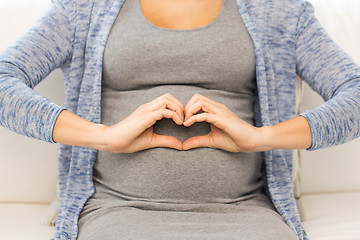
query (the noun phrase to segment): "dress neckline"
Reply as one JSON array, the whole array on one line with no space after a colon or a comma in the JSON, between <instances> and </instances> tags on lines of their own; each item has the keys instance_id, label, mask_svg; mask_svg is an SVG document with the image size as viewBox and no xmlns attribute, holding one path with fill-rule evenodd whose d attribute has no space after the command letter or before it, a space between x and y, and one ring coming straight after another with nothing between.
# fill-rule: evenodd
<instances>
[{"instance_id":1,"label":"dress neckline","mask_svg":"<svg viewBox=\"0 0 360 240\"><path fill-rule=\"evenodd\" d=\"M202 26L194 28L183 29L169 28L161 27L157 25L154 24L146 18L142 10L141 4L141 0L137 0L139 9L140 10L140 14L143 20L149 25L157 29L166 31L181 32L192 31L196 31L204 29L209 27L213 25L218 21L224 10L224 4L225 0L222 0L221 7L216 17L210 22Z\"/></svg>"}]
</instances>

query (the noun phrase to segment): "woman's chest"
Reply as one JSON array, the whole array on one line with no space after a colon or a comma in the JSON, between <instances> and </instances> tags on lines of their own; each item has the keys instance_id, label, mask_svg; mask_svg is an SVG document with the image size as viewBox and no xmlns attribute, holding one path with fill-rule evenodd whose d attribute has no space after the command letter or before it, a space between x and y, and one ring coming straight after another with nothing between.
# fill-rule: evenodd
<instances>
[{"instance_id":1,"label":"woman's chest","mask_svg":"<svg viewBox=\"0 0 360 240\"><path fill-rule=\"evenodd\" d=\"M139 0L141 5L141 10L144 16L154 25L166 28L175 29L190 29L200 27L206 25L215 19L220 12L223 0Z\"/></svg>"},{"instance_id":2,"label":"woman's chest","mask_svg":"<svg viewBox=\"0 0 360 240\"><path fill-rule=\"evenodd\" d=\"M106 45L103 61L103 87L117 91L124 91L144 89L164 85L188 85L201 87L207 89L215 89L232 92L252 94L255 89L255 55L252 41L238 11L235 0L224 0L222 12L214 21L207 25L199 28L185 30L160 28L147 21L142 15L140 8L140 0L127 0L120 12L112 29Z\"/></svg>"}]
</instances>

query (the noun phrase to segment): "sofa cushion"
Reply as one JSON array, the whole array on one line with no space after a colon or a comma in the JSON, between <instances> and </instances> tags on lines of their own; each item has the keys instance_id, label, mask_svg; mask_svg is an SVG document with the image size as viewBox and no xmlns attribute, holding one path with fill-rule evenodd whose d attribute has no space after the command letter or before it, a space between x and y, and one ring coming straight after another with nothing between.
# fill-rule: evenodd
<instances>
[{"instance_id":1,"label":"sofa cushion","mask_svg":"<svg viewBox=\"0 0 360 240\"><path fill-rule=\"evenodd\" d=\"M360 240L360 208L359 204L360 200L360 191L356 192L336 193L313 194L311 195L304 194L301 199L303 204L306 221L302 222L307 233L310 240Z\"/></svg>"},{"instance_id":2,"label":"sofa cushion","mask_svg":"<svg viewBox=\"0 0 360 240\"><path fill-rule=\"evenodd\" d=\"M44 214L48 210L49 205L45 204L8 204L0 203L0 239L13 240L48 240L54 237L55 227L42 226L40 222Z\"/></svg>"}]
</instances>

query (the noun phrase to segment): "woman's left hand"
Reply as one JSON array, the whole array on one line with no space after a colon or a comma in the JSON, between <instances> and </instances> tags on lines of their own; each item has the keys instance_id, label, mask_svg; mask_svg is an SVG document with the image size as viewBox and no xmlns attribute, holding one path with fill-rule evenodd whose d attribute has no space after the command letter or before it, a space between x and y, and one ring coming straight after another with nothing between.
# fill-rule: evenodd
<instances>
[{"instance_id":1,"label":"woman's left hand","mask_svg":"<svg viewBox=\"0 0 360 240\"><path fill-rule=\"evenodd\" d=\"M258 147L261 140L261 128L254 127L241 119L237 116L223 104L214 101L199 94L195 94L188 103L185 108L185 119L184 126L188 127L197 122L207 122L211 124L211 130L209 134L202 136L197 136L187 139L183 144L183 150L201 147L205 147L216 148L231 152L250 152L259 151Z\"/></svg>"}]
</instances>

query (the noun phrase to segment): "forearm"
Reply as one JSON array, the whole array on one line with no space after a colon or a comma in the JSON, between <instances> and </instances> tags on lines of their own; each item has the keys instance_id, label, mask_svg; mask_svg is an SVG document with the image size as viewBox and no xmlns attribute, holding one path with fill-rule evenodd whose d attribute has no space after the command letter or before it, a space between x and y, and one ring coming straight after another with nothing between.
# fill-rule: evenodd
<instances>
[{"instance_id":1,"label":"forearm","mask_svg":"<svg viewBox=\"0 0 360 240\"><path fill-rule=\"evenodd\" d=\"M182 143L174 137L154 134L152 126L159 120L163 118L171 118L178 124L182 124L182 119L183 105L170 94L166 94L150 102L142 105L126 118L120 122L111 126L93 123L70 112L65 110L61 112L55 124L53 134L53 140L62 144L80 146L92 148L103 151L130 153L150 148L159 147L165 147L174 148L178 150L182 150Z\"/></svg>"},{"instance_id":2,"label":"forearm","mask_svg":"<svg viewBox=\"0 0 360 240\"><path fill-rule=\"evenodd\" d=\"M312 137L310 127L308 122L305 117L300 116L291 119L271 126L265 126L260 128L261 134L261 138L260 143L258 151L265 151L275 149L306 149L310 147L312 143Z\"/></svg>"},{"instance_id":3,"label":"forearm","mask_svg":"<svg viewBox=\"0 0 360 240\"><path fill-rule=\"evenodd\" d=\"M57 118L63 107L52 102L40 95L32 89L38 84L53 70L59 67L69 59L71 58L73 38L72 32L70 31L68 18L64 9L59 1L55 1L42 17L22 36L13 43L13 44L0 54L0 125L22 135L48 142L53 142L53 127Z\"/></svg>"},{"instance_id":4,"label":"forearm","mask_svg":"<svg viewBox=\"0 0 360 240\"><path fill-rule=\"evenodd\" d=\"M310 22L305 22L299 33L296 44L297 72L298 76L312 88L313 90L321 95L326 102L315 108L303 112L300 114L308 119L312 130L312 144L310 150L315 150L342 144L354 139L360 136L360 66L332 39L329 36L316 18L312 18ZM316 53L311 50L316 48Z\"/></svg>"},{"instance_id":5,"label":"forearm","mask_svg":"<svg viewBox=\"0 0 360 240\"><path fill-rule=\"evenodd\" d=\"M101 149L105 144L104 133L106 126L99 124L93 123L70 112L65 110L60 113L55 124L53 132L53 139L56 143L93 148L97 149Z\"/></svg>"},{"instance_id":6,"label":"forearm","mask_svg":"<svg viewBox=\"0 0 360 240\"><path fill-rule=\"evenodd\" d=\"M52 143L52 133L54 124L58 115L64 108L48 100L30 88L18 79L9 77L1 72L1 66L0 69L0 125L22 135Z\"/></svg>"}]
</instances>

